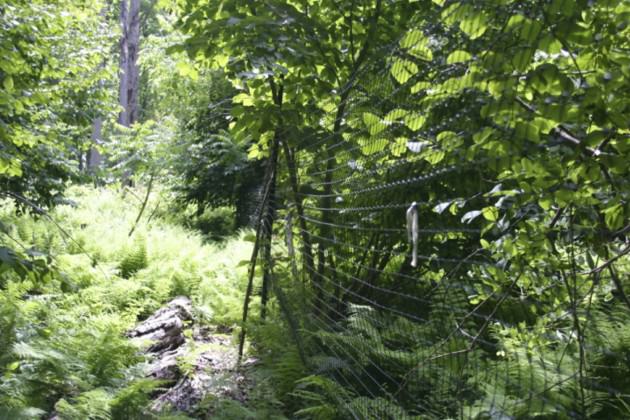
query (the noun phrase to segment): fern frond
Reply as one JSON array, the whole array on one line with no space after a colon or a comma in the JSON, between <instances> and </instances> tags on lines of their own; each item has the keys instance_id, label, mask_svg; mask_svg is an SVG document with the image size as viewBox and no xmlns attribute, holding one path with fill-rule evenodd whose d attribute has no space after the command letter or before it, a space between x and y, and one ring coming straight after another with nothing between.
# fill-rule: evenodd
<instances>
[{"instance_id":1,"label":"fern frond","mask_svg":"<svg viewBox=\"0 0 630 420\"><path fill-rule=\"evenodd\" d=\"M146 247L146 240L142 237L138 236L134 242L132 247L119 264L119 268L121 277L127 279L133 276L135 273L148 266L148 261Z\"/></svg>"}]
</instances>

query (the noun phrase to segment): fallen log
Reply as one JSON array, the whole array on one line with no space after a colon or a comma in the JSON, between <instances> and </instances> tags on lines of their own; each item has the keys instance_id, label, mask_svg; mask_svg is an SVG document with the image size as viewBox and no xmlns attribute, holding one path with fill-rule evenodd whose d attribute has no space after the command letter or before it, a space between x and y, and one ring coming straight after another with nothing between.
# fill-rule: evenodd
<instances>
[{"instance_id":1,"label":"fallen log","mask_svg":"<svg viewBox=\"0 0 630 420\"><path fill-rule=\"evenodd\" d=\"M153 412L175 410L193 414L200 402L207 398L228 399L245 402L247 398L247 391L252 385L237 368L238 352L231 342L230 336L218 331L195 324L190 300L185 297L177 297L126 334L131 338L138 341L149 361L146 376L168 382L156 396L150 408Z\"/></svg>"}]
</instances>

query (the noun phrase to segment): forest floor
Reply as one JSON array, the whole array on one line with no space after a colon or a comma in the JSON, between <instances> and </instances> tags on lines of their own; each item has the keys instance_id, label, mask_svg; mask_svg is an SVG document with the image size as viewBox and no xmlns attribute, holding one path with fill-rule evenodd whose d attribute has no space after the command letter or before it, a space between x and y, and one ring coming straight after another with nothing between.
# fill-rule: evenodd
<instances>
[{"instance_id":1,"label":"forest floor","mask_svg":"<svg viewBox=\"0 0 630 420\"><path fill-rule=\"evenodd\" d=\"M187 224L188 215L174 212L166 205L168 197L153 194L146 211L131 236L142 202L133 198L144 194L141 188L133 194L112 188L91 188L83 186L68 189L68 201L42 216L18 211L7 201L0 208L0 220L14 240L30 253L20 257L49 262L48 269L22 280L18 275L6 277L6 288L0 290L0 343L13 350L1 355L13 367L0 382L0 418L29 418L34 414L45 419L83 420L87 418L120 419L148 418L178 420L189 419L284 418L272 390L261 384L260 363L247 356L237 369L236 335L242 314L242 301L247 282L247 264L252 250L251 233L244 231L218 242L210 239ZM9 406L9 417L3 417L2 406Z\"/></svg>"}]
</instances>

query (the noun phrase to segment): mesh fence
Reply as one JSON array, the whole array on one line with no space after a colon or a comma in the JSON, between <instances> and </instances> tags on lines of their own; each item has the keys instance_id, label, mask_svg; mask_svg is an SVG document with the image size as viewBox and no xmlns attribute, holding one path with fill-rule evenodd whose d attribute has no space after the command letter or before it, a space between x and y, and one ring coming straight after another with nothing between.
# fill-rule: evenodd
<instances>
[{"instance_id":1,"label":"mesh fence","mask_svg":"<svg viewBox=\"0 0 630 420\"><path fill-rule=\"evenodd\" d=\"M598 47L580 38L580 28L570 26L579 4L555 0L551 2L434 2L415 18L395 42L373 47L375 51L352 75L329 112L307 131L284 127L274 137L261 205L258 255L263 302L273 295L313 376L301 386L304 393L317 390L336 405L336 418L617 418L629 415L628 372L630 303L622 290L628 279L627 220L612 223L603 203L623 202L628 187L628 168L615 169L611 162L623 155L621 144L628 141L626 123L596 116L596 107L587 106L593 85L602 96L616 87L605 64L592 59ZM582 7L597 30L597 15L616 13L614 3ZM611 77L610 84L601 86L602 77Z\"/></svg>"}]
</instances>

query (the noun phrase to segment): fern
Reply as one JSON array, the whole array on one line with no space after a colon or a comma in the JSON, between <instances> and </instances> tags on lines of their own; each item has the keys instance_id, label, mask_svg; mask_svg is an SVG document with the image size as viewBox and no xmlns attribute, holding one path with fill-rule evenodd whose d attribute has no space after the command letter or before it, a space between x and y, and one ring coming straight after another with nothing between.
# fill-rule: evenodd
<instances>
[{"instance_id":1,"label":"fern","mask_svg":"<svg viewBox=\"0 0 630 420\"><path fill-rule=\"evenodd\" d=\"M242 294L246 286L246 267L236 267L235 261L246 260L251 252L251 244L239 238L225 242L221 246L204 244L201 236L177 226L168 225L156 220L128 243L127 228L138 212L134 206L122 200L115 190L74 187L69 190L79 206L58 205L50 214L74 239L64 241L57 228L48 221L25 214L16 216L9 206L0 209L2 224L10 227L15 238L30 248L34 244L53 252L53 262L45 279L32 275L27 269L22 277L12 269L3 270L0 287L0 420L4 414L11 419L49 417L55 410L61 419L128 419L150 417L180 419L189 418L179 413L148 414L144 411L158 382L144 381L143 365L136 348L123 334L137 323L137 319L148 316L176 294L190 294L196 305L195 314L203 313L206 322L235 326L241 317ZM260 375L260 387L251 393L251 403L241 407L227 405L222 408L227 413L255 414L256 418L277 418L283 403L274 391L275 384L284 382L286 392L293 390L296 380L305 376L305 370L294 348L287 346L288 353L277 352L268 366L271 370L277 361L275 374ZM278 328L273 335L279 347L286 346L284 330ZM14 242L5 243L0 233L0 246L14 246ZM147 253L147 243L151 244L151 253Z\"/></svg>"},{"instance_id":2,"label":"fern","mask_svg":"<svg viewBox=\"0 0 630 420\"><path fill-rule=\"evenodd\" d=\"M133 245L119 264L119 268L121 277L127 279L132 277L136 273L142 269L146 268L148 264L147 261L146 240L142 237L138 237L141 239L136 239Z\"/></svg>"},{"instance_id":3,"label":"fern","mask_svg":"<svg viewBox=\"0 0 630 420\"><path fill-rule=\"evenodd\" d=\"M348 418L350 414L348 405L348 401L352 399L352 393L346 388L342 386L333 380L323 376L317 375L310 375L299 380L294 391L290 394L295 398L301 400L303 408L295 412L296 416L323 420Z\"/></svg>"},{"instance_id":4,"label":"fern","mask_svg":"<svg viewBox=\"0 0 630 420\"><path fill-rule=\"evenodd\" d=\"M114 420L121 420L141 418L151 400L151 394L160 386L165 382L151 379L140 379L133 382L126 387L119 391L110 403L111 411L111 418Z\"/></svg>"},{"instance_id":5,"label":"fern","mask_svg":"<svg viewBox=\"0 0 630 420\"><path fill-rule=\"evenodd\" d=\"M409 415L403 408L383 398L377 398L373 399L365 397L354 398L349 404L348 408L356 417L367 420L405 420L420 419L423 417Z\"/></svg>"},{"instance_id":6,"label":"fern","mask_svg":"<svg viewBox=\"0 0 630 420\"><path fill-rule=\"evenodd\" d=\"M13 221L16 228L17 233L20 240L26 243L32 243L34 235L34 227L35 223L32 218L25 217L21 217Z\"/></svg>"},{"instance_id":7,"label":"fern","mask_svg":"<svg viewBox=\"0 0 630 420\"><path fill-rule=\"evenodd\" d=\"M182 270L175 270L171 277L171 297L182 296L191 296L195 294L201 281L201 277L189 274L196 272L193 270L188 271Z\"/></svg>"},{"instance_id":8,"label":"fern","mask_svg":"<svg viewBox=\"0 0 630 420\"><path fill-rule=\"evenodd\" d=\"M46 412L37 408L31 407L15 408L17 407L4 407L0 406L0 420L29 420L38 419L47 413Z\"/></svg>"},{"instance_id":9,"label":"fern","mask_svg":"<svg viewBox=\"0 0 630 420\"><path fill-rule=\"evenodd\" d=\"M217 398L213 396L208 396L199 404L199 408L208 413L208 417L217 420L245 419L253 420L261 418L258 413L237 401Z\"/></svg>"},{"instance_id":10,"label":"fern","mask_svg":"<svg viewBox=\"0 0 630 420\"><path fill-rule=\"evenodd\" d=\"M111 420L110 407L112 397L110 393L103 389L98 388L81 394L69 402L65 399L59 400L55 406L55 410L61 419L68 420Z\"/></svg>"}]
</instances>

